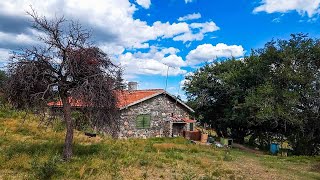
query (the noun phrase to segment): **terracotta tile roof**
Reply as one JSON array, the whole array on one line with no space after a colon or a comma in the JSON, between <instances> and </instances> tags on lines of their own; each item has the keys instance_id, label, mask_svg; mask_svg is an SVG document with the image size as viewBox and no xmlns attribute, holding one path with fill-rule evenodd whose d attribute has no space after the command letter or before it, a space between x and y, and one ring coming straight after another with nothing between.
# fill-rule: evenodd
<instances>
[{"instance_id":1,"label":"terracotta tile roof","mask_svg":"<svg viewBox=\"0 0 320 180\"><path fill-rule=\"evenodd\" d=\"M128 90L122 91L117 91L116 94L118 101L117 105L119 108L123 108L143 100L155 95L163 93L165 91L162 89L152 89L148 90L144 90L126 91Z\"/></svg>"},{"instance_id":2,"label":"terracotta tile roof","mask_svg":"<svg viewBox=\"0 0 320 180\"><path fill-rule=\"evenodd\" d=\"M189 123L195 123L196 121L197 120L193 120L188 118L182 118L183 121Z\"/></svg>"},{"instance_id":3,"label":"terracotta tile roof","mask_svg":"<svg viewBox=\"0 0 320 180\"><path fill-rule=\"evenodd\" d=\"M142 90L126 91L128 90L120 91L116 91L116 96L118 100L117 107L121 109L122 108L124 108L132 104L142 101L158 94L160 94L164 92L164 90L162 89L151 89L149 90ZM72 98L69 98L69 101L72 107L82 107L85 105L84 104L81 100L77 100ZM63 104L61 100L60 100L56 102L50 102L47 104L48 106L61 107Z\"/></svg>"},{"instance_id":4,"label":"terracotta tile roof","mask_svg":"<svg viewBox=\"0 0 320 180\"><path fill-rule=\"evenodd\" d=\"M172 122L185 123L195 123L196 121L197 120L193 120L188 118L174 117L172 117L170 118Z\"/></svg>"},{"instance_id":5,"label":"terracotta tile roof","mask_svg":"<svg viewBox=\"0 0 320 180\"><path fill-rule=\"evenodd\" d=\"M69 98L69 101L72 107L83 107L84 105L84 103L82 101L71 98ZM61 100L54 102L50 102L46 104L49 106L62 107L63 104Z\"/></svg>"}]
</instances>

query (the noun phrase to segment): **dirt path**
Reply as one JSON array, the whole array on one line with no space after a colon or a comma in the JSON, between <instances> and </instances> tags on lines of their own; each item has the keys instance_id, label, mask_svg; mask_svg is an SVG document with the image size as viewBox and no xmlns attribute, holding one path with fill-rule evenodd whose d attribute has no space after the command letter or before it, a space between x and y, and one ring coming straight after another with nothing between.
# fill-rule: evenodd
<instances>
[{"instance_id":1,"label":"dirt path","mask_svg":"<svg viewBox=\"0 0 320 180\"><path fill-rule=\"evenodd\" d=\"M259 161L259 160L253 157L240 157L240 158L236 160L231 162L227 165L231 168L238 173L245 179L249 179L254 180L258 179L269 180L277 180L296 179L290 175L284 175L278 172L277 170L268 168L262 165Z\"/></svg>"},{"instance_id":2,"label":"dirt path","mask_svg":"<svg viewBox=\"0 0 320 180\"><path fill-rule=\"evenodd\" d=\"M244 151L252 153L259 155L264 155L265 153L261 151L249 148L243 145L235 143L234 142L232 146L235 148L237 148Z\"/></svg>"}]
</instances>

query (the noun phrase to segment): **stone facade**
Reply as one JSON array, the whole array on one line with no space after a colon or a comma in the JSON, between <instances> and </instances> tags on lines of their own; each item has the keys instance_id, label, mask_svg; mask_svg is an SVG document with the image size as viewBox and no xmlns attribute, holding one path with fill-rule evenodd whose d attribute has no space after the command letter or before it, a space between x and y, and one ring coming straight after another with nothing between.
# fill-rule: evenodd
<instances>
[{"instance_id":1,"label":"stone facade","mask_svg":"<svg viewBox=\"0 0 320 180\"><path fill-rule=\"evenodd\" d=\"M134 105L122 110L120 114L120 130L119 135L118 133L119 138L134 138L134 137L138 138L159 137L168 137L172 136L172 130L175 123L171 121L171 117L173 116L181 118L189 117L188 111L185 107L178 103L173 99L164 94L162 94ZM137 115L147 114L151 116L150 128L140 129L136 128L136 123ZM185 122L183 129L188 131L189 127L189 124Z\"/></svg>"}]
</instances>

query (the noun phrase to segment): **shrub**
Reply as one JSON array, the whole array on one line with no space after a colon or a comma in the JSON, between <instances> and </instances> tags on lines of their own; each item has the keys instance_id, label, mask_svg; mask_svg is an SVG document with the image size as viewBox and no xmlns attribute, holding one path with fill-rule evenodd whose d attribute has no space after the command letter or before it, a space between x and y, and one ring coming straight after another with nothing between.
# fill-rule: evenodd
<instances>
[{"instance_id":1,"label":"shrub","mask_svg":"<svg viewBox=\"0 0 320 180\"><path fill-rule=\"evenodd\" d=\"M141 159L139 162L140 166L147 166L149 163L149 161L145 159Z\"/></svg>"},{"instance_id":2,"label":"shrub","mask_svg":"<svg viewBox=\"0 0 320 180\"><path fill-rule=\"evenodd\" d=\"M226 150L224 154L223 160L226 161L232 161L232 157L229 150Z\"/></svg>"},{"instance_id":3,"label":"shrub","mask_svg":"<svg viewBox=\"0 0 320 180\"><path fill-rule=\"evenodd\" d=\"M0 105L0 118L20 118L24 116L25 116L26 112L22 111L19 111L12 108L11 106L7 105Z\"/></svg>"},{"instance_id":4,"label":"shrub","mask_svg":"<svg viewBox=\"0 0 320 180\"><path fill-rule=\"evenodd\" d=\"M75 126L75 130L76 129L80 131L87 131L91 130L91 127L89 122L90 122L89 120L82 112L78 111L73 111L71 115L74 121Z\"/></svg>"},{"instance_id":5,"label":"shrub","mask_svg":"<svg viewBox=\"0 0 320 180\"><path fill-rule=\"evenodd\" d=\"M165 156L170 159L183 160L183 156L181 155L182 154L173 150L169 150L165 152Z\"/></svg>"},{"instance_id":6,"label":"shrub","mask_svg":"<svg viewBox=\"0 0 320 180\"><path fill-rule=\"evenodd\" d=\"M51 179L53 176L54 175L58 173L58 166L59 156L56 155L51 157L45 162L41 163L34 160L31 164L33 169L35 178L39 179L48 180L46 179Z\"/></svg>"}]
</instances>

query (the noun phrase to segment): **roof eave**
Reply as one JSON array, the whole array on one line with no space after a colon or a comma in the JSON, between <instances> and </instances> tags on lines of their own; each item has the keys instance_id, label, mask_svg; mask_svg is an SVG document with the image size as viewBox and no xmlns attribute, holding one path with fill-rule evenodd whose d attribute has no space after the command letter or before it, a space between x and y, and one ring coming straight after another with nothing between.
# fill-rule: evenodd
<instances>
[{"instance_id":1,"label":"roof eave","mask_svg":"<svg viewBox=\"0 0 320 180\"><path fill-rule=\"evenodd\" d=\"M195 111L190 107L183 102L172 95L168 93L165 91L161 91L157 93L152 95L139 100L140 101L136 101L125 106L120 108L120 110L126 109L132 106L142 102L146 100L150 99L159 95L164 94L169 96L178 102L186 108L191 112L194 113Z\"/></svg>"}]
</instances>

